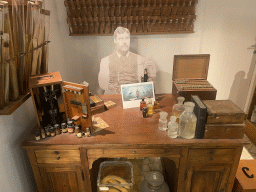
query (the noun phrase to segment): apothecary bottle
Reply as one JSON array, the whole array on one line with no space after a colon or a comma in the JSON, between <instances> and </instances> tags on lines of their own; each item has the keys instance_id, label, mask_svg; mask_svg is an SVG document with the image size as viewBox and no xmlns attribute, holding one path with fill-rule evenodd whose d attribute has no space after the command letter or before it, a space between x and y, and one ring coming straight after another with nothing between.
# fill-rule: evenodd
<instances>
[{"instance_id":1,"label":"apothecary bottle","mask_svg":"<svg viewBox=\"0 0 256 192\"><path fill-rule=\"evenodd\" d=\"M256 105L254 105L254 109L251 116L251 122L256 123Z\"/></svg>"},{"instance_id":2,"label":"apothecary bottle","mask_svg":"<svg viewBox=\"0 0 256 192\"><path fill-rule=\"evenodd\" d=\"M150 171L152 172L148 172L145 178L141 183L139 192L170 192L169 188L167 184L164 180L164 178L162 174L160 172L156 171Z\"/></svg>"},{"instance_id":3,"label":"apothecary bottle","mask_svg":"<svg viewBox=\"0 0 256 192\"><path fill-rule=\"evenodd\" d=\"M167 129L167 119L168 113L166 112L160 112L159 115L160 115L159 122L159 130L162 131L166 131Z\"/></svg>"},{"instance_id":4,"label":"apothecary bottle","mask_svg":"<svg viewBox=\"0 0 256 192\"><path fill-rule=\"evenodd\" d=\"M178 128L178 123L176 121L177 117L175 116L171 116L170 118L170 122L168 124L168 133L167 133L170 138L177 138Z\"/></svg>"},{"instance_id":5,"label":"apothecary bottle","mask_svg":"<svg viewBox=\"0 0 256 192\"><path fill-rule=\"evenodd\" d=\"M195 104L192 102L185 102L184 107L185 105L185 111L180 115L179 126L179 136L186 139L190 139L194 138L195 134L195 131L197 118L193 112L193 111Z\"/></svg>"},{"instance_id":6,"label":"apothecary bottle","mask_svg":"<svg viewBox=\"0 0 256 192\"><path fill-rule=\"evenodd\" d=\"M177 117L177 123L179 123L179 119L181 114L182 114L185 109L184 105L183 104L183 103L185 99L184 97L179 97L177 98L178 102L178 103L173 106L172 115Z\"/></svg>"}]
</instances>

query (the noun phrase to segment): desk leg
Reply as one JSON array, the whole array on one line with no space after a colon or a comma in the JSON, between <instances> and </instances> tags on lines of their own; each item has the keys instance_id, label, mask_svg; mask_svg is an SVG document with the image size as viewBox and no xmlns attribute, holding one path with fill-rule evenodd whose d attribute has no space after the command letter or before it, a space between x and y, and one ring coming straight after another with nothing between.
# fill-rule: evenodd
<instances>
[{"instance_id":1,"label":"desk leg","mask_svg":"<svg viewBox=\"0 0 256 192\"><path fill-rule=\"evenodd\" d=\"M185 190L184 186L185 188L186 176L187 160L188 152L188 147L184 147L182 150L180 160L178 175L178 181L177 192L184 192Z\"/></svg>"},{"instance_id":2,"label":"desk leg","mask_svg":"<svg viewBox=\"0 0 256 192\"><path fill-rule=\"evenodd\" d=\"M89 166L90 168L89 159L87 157L87 150L85 148L81 148L80 150L81 154L81 161L84 172L84 181L86 189L87 192L92 192L91 183L91 181L89 169L90 169Z\"/></svg>"}]
</instances>

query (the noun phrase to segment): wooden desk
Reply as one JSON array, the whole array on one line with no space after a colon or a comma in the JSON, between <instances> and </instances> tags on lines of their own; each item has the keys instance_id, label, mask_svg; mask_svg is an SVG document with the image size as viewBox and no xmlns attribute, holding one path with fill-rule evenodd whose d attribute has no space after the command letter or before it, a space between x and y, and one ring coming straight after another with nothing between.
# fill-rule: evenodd
<instances>
[{"instance_id":1,"label":"wooden desk","mask_svg":"<svg viewBox=\"0 0 256 192\"><path fill-rule=\"evenodd\" d=\"M105 95L101 98L106 101L111 100L117 103L117 107L98 115L108 123L109 127L97 133L94 133L92 137L78 139L75 135L63 134L38 141L27 139L22 145L27 150L39 191L55 191L68 192L72 191L87 192L95 192L95 175L93 175L93 162L100 158L105 158L124 157L128 158L147 157L160 157L174 161L178 171L176 177L176 187L178 192L231 192L242 149L245 142L244 140L228 139L212 140L214 139L197 139L187 140L179 138L175 139L168 138L167 133L159 130L158 125L159 114L154 114L152 118L142 118L142 112L137 108L123 110L120 95ZM173 103L171 98L164 98L159 104L166 107L159 109L171 113ZM94 183L91 186L91 179Z\"/></svg>"}]
</instances>

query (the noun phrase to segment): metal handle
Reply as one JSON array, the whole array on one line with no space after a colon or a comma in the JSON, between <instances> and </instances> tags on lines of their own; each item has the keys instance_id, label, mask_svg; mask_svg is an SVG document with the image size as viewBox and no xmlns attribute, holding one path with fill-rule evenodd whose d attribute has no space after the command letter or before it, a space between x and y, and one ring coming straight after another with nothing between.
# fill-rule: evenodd
<instances>
[{"instance_id":1,"label":"metal handle","mask_svg":"<svg viewBox=\"0 0 256 192\"><path fill-rule=\"evenodd\" d=\"M249 174L245 171L249 171L249 168L247 167L243 167L242 170L247 177L250 178L254 178L254 177L253 173L252 175L247 175Z\"/></svg>"},{"instance_id":2,"label":"metal handle","mask_svg":"<svg viewBox=\"0 0 256 192\"><path fill-rule=\"evenodd\" d=\"M59 154L59 151L56 151L53 153L58 154Z\"/></svg>"},{"instance_id":3,"label":"metal handle","mask_svg":"<svg viewBox=\"0 0 256 192\"><path fill-rule=\"evenodd\" d=\"M136 154L136 151L133 151L133 154Z\"/></svg>"}]
</instances>

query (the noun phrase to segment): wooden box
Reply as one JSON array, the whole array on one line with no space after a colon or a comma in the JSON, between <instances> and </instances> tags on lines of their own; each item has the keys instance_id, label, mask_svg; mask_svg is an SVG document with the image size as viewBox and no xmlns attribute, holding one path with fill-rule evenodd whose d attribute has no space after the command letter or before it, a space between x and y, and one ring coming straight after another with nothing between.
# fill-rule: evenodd
<instances>
[{"instance_id":1,"label":"wooden box","mask_svg":"<svg viewBox=\"0 0 256 192\"><path fill-rule=\"evenodd\" d=\"M204 100L203 102L207 108L207 119L206 123L209 124L243 124L246 117L246 114L235 104L230 100Z\"/></svg>"},{"instance_id":2,"label":"wooden box","mask_svg":"<svg viewBox=\"0 0 256 192\"><path fill-rule=\"evenodd\" d=\"M173 72L173 77L172 94L175 99L179 96L183 96L185 99L185 101L190 101L192 95L198 95L201 100L215 100L217 91L207 80L208 71L210 56L209 54L202 54L198 55L174 55Z\"/></svg>"},{"instance_id":3,"label":"wooden box","mask_svg":"<svg viewBox=\"0 0 256 192\"><path fill-rule=\"evenodd\" d=\"M232 192L256 192L256 161L254 160L240 160L236 175L236 177L234 185ZM248 175L248 176L252 176L252 174L254 175L253 178L248 178L245 174L244 172L245 171ZM244 171L242 170L243 168L243 167L247 167L249 170L244 169Z\"/></svg>"},{"instance_id":4,"label":"wooden box","mask_svg":"<svg viewBox=\"0 0 256 192\"><path fill-rule=\"evenodd\" d=\"M246 117L246 114L237 106L231 101L229 100L205 100L203 102L207 108L207 118L205 127L205 131L204 138L207 139L240 139L244 137L245 126L244 121Z\"/></svg>"},{"instance_id":5,"label":"wooden box","mask_svg":"<svg viewBox=\"0 0 256 192\"><path fill-rule=\"evenodd\" d=\"M66 122L67 117L68 118L81 126L83 132L87 129L85 128L89 126L92 132L92 121L90 105L89 96L89 90L88 85L77 84L63 81L61 77L59 72L53 72L42 75L34 76L30 78L29 86L34 106L39 127L44 127L51 123L52 127L55 124L61 124L62 122Z\"/></svg>"}]
</instances>

